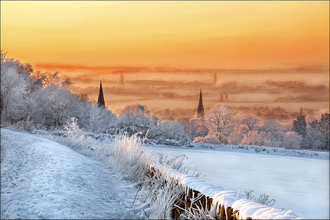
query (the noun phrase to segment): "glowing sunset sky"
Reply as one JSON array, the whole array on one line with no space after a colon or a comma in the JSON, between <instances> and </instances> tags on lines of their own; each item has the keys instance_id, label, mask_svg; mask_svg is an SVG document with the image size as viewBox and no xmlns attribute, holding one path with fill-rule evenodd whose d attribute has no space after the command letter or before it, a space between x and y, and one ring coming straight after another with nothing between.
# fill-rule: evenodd
<instances>
[{"instance_id":1,"label":"glowing sunset sky","mask_svg":"<svg viewBox=\"0 0 330 220\"><path fill-rule=\"evenodd\" d=\"M91 86L98 87L94 84L101 78L109 82L119 79L105 75L122 71L132 74L125 76L125 80L134 79L134 72L152 72L154 80L163 80L163 76L158 76L155 68L165 68L167 72L198 72L202 69L229 69L298 68L302 68L303 79L307 82L310 71L304 72L305 66L317 67L312 78L315 85L319 82L323 85L329 82L329 1L299 1L231 2L222 1L200 2L114 2L110 1L90 2L65 1L38 2L1 1L1 49L10 56L32 64L36 69L57 70L73 79L76 87L84 88ZM195 80L213 80L213 74L201 78L191 75ZM292 79L285 73L278 80L287 81ZM184 82L188 76L184 75L176 81ZM96 94L91 94L90 98L95 99ZM150 75L143 78L149 79Z\"/></svg>"}]
</instances>

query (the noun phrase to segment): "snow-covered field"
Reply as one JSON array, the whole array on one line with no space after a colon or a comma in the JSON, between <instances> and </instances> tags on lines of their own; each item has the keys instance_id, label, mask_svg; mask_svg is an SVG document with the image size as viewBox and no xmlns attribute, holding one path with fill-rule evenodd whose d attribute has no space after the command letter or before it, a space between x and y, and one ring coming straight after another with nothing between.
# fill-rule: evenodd
<instances>
[{"instance_id":1,"label":"snow-covered field","mask_svg":"<svg viewBox=\"0 0 330 220\"><path fill-rule=\"evenodd\" d=\"M100 162L82 155L61 144L25 133L20 133L1 128L1 219L28 218L36 219L40 218L55 219L53 218L66 219L88 219L93 218L106 219L113 218L117 219L146 218L145 214L142 209L145 209L147 205L135 197L137 191L137 187L117 174L106 168Z\"/></svg>"},{"instance_id":2,"label":"snow-covered field","mask_svg":"<svg viewBox=\"0 0 330 220\"><path fill-rule=\"evenodd\" d=\"M253 189L256 197L265 192L272 198L276 199L275 207L291 210L300 217L311 219L329 219L329 158L319 157L307 158L306 156L298 157L269 155L257 153L254 150L249 153L238 152L229 151L217 151L213 150L167 147L163 145L161 146L154 146L153 149L160 150L166 150L169 155L180 155L185 154L188 158L187 163L194 162L191 167L197 167L197 170L203 172L206 176L204 180L216 186L220 186L227 190L238 191L244 192Z\"/></svg>"}]
</instances>

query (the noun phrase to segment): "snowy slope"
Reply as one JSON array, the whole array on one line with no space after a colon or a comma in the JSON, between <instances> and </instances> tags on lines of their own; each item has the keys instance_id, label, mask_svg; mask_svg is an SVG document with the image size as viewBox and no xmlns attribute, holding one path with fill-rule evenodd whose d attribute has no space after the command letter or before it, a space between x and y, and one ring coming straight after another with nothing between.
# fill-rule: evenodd
<instances>
[{"instance_id":1,"label":"snowy slope","mask_svg":"<svg viewBox=\"0 0 330 220\"><path fill-rule=\"evenodd\" d=\"M146 205L137 198L135 202L134 199L137 189L133 184L125 180L120 176L107 169L99 162L73 151L67 147L52 141L38 137L25 133L20 133L1 128L1 151L3 154L1 160L1 219L6 218L12 219L15 218L58 218L62 219L66 218L77 219L100 218L104 219L115 218L146 218L142 208L146 209ZM132 209L133 201L135 206Z\"/></svg>"}]
</instances>

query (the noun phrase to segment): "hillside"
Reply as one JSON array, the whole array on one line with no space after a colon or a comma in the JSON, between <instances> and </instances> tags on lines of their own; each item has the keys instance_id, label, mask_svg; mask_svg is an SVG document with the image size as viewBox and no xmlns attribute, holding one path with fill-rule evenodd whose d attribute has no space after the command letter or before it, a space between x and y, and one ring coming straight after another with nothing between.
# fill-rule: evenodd
<instances>
[{"instance_id":1,"label":"hillside","mask_svg":"<svg viewBox=\"0 0 330 220\"><path fill-rule=\"evenodd\" d=\"M28 218L36 219L40 218L47 219L81 219L94 218L103 219L114 218L119 219L146 218L142 208L147 209L145 204L135 197L137 190L136 186L123 178L123 177L107 168L100 162L80 154L65 146L58 143L29 134L16 132L1 128L1 219Z\"/></svg>"}]
</instances>

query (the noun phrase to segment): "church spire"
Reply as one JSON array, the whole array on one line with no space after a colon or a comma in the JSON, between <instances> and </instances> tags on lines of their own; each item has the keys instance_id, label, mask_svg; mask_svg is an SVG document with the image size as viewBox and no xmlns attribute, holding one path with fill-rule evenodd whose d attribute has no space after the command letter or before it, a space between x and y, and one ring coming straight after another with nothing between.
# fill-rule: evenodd
<instances>
[{"instance_id":1,"label":"church spire","mask_svg":"<svg viewBox=\"0 0 330 220\"><path fill-rule=\"evenodd\" d=\"M102 86L102 81L100 81L100 88L99 92L98 103L97 103L99 107L105 107L105 103L104 98Z\"/></svg>"},{"instance_id":2,"label":"church spire","mask_svg":"<svg viewBox=\"0 0 330 220\"><path fill-rule=\"evenodd\" d=\"M200 96L198 108L197 113L197 118L202 118L204 115L204 109L202 99L202 90L200 90Z\"/></svg>"}]
</instances>

